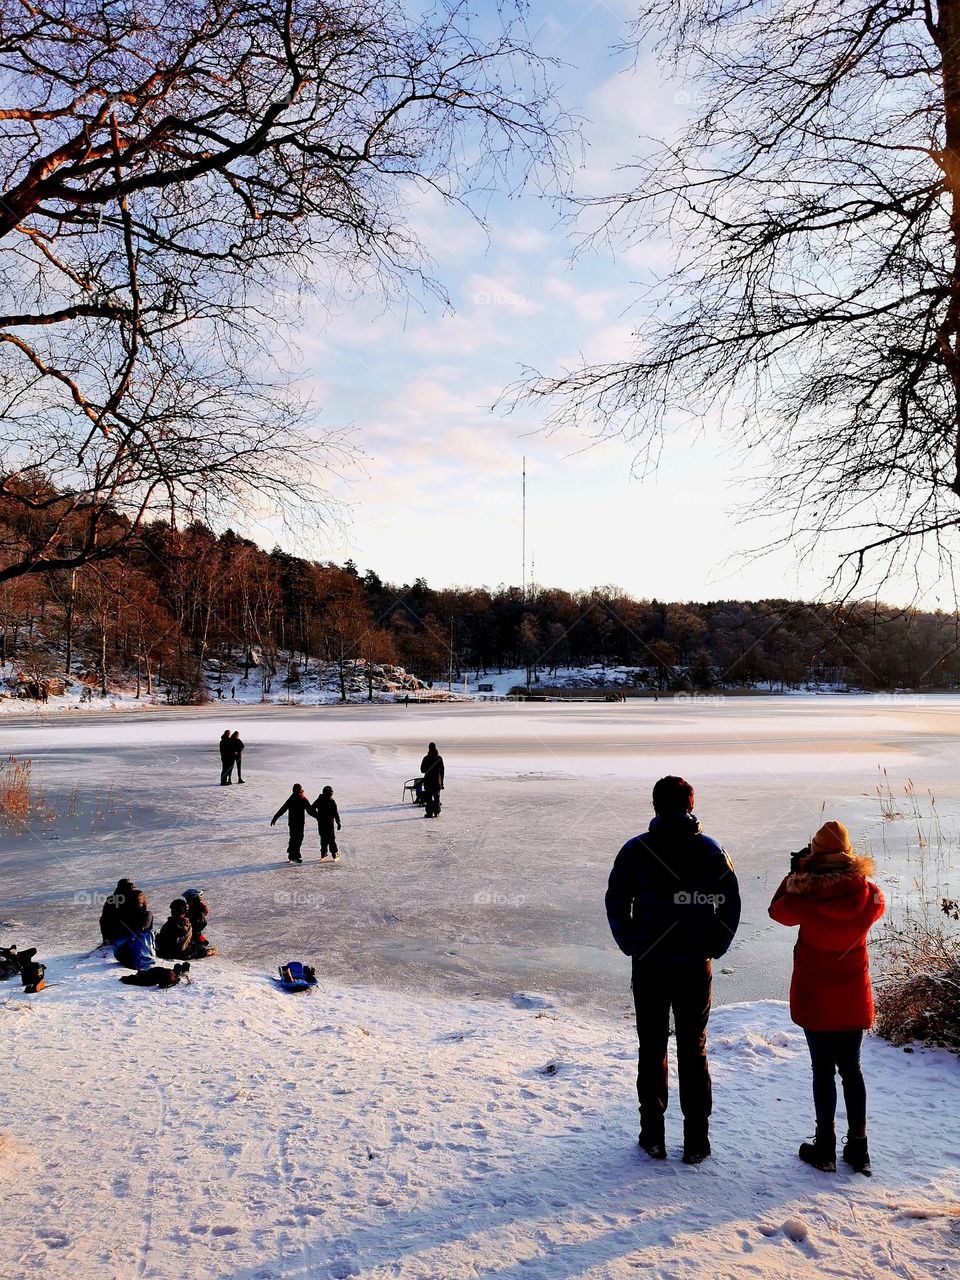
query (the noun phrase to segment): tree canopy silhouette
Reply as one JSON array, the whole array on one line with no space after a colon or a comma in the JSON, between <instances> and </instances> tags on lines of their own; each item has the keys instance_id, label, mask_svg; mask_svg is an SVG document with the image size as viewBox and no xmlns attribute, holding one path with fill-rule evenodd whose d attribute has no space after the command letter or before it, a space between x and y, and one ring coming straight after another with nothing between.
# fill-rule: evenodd
<instances>
[{"instance_id":1,"label":"tree canopy silhouette","mask_svg":"<svg viewBox=\"0 0 960 1280\"><path fill-rule=\"evenodd\" d=\"M719 407L735 439L764 459L769 511L790 513L789 538L847 535L838 575L852 590L871 564L886 572L930 542L948 555L960 520L960 7L952 0L768 0L757 2L648 0L634 28L636 40L656 44L690 108L683 130L627 167L624 189L587 201L617 244L669 229L676 256L642 304L636 347L617 361L576 366L529 382L527 393L554 402L555 420L590 418L600 434L623 433L646 455L681 416L701 420Z\"/></svg>"},{"instance_id":2,"label":"tree canopy silhouette","mask_svg":"<svg viewBox=\"0 0 960 1280\"><path fill-rule=\"evenodd\" d=\"M274 369L284 314L310 289L381 285L429 275L408 214L414 196L428 188L446 200L469 201L488 186L553 168L562 127L545 74L509 4L478 31L465 4L452 1L423 16L410 17L397 0L137 0L0 0L0 495L34 516L1 558L0 579L111 557L151 519L213 519L253 496L283 509L320 496L317 468L337 437L307 432L303 408Z\"/></svg>"}]
</instances>

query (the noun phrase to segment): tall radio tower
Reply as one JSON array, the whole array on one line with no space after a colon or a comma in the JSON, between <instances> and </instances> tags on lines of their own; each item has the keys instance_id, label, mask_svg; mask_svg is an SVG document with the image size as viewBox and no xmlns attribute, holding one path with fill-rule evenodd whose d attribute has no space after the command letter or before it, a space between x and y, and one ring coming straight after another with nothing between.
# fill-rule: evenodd
<instances>
[{"instance_id":1,"label":"tall radio tower","mask_svg":"<svg viewBox=\"0 0 960 1280\"><path fill-rule=\"evenodd\" d=\"M522 459L522 598L525 603L526 600L526 479L525 454Z\"/></svg>"}]
</instances>

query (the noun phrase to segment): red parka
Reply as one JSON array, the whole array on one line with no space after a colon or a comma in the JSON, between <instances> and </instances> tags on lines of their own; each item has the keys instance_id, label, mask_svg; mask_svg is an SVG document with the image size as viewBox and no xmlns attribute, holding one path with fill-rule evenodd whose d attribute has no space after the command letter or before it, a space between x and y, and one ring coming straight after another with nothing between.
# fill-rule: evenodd
<instances>
[{"instance_id":1,"label":"red parka","mask_svg":"<svg viewBox=\"0 0 960 1280\"><path fill-rule=\"evenodd\" d=\"M808 1031L844 1031L869 1029L873 1023L874 1007L869 971L866 936L870 928L884 913L884 898L878 887L867 878L873 868L868 858L852 857L849 868L823 873L797 871L787 876L778 888L769 908L769 916L785 926L800 926L794 953L794 965L790 991L790 1009L793 1022Z\"/></svg>"}]
</instances>

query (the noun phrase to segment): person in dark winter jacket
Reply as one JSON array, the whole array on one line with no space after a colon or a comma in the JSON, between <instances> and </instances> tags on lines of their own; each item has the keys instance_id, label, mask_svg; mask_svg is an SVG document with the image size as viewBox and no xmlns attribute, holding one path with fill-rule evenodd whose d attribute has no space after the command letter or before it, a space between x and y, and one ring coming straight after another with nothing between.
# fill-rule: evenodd
<instances>
[{"instance_id":1,"label":"person in dark winter jacket","mask_svg":"<svg viewBox=\"0 0 960 1280\"><path fill-rule=\"evenodd\" d=\"M317 814L305 795L302 785L297 783L293 785L291 794L271 820L271 827L286 813L288 817L289 836L288 847L288 860L298 863L303 861L301 851L304 835L305 814L316 818Z\"/></svg>"},{"instance_id":2,"label":"person in dark winter jacket","mask_svg":"<svg viewBox=\"0 0 960 1280\"><path fill-rule=\"evenodd\" d=\"M114 958L125 967L137 970L144 970L156 965L157 960L153 927L153 917L147 906L145 895L136 889L122 905L121 914L122 933L113 941Z\"/></svg>"},{"instance_id":3,"label":"person in dark winter jacket","mask_svg":"<svg viewBox=\"0 0 960 1280\"><path fill-rule=\"evenodd\" d=\"M224 730L219 743L219 749L221 764L220 786L231 785L232 780L231 776L234 764L234 755L230 730Z\"/></svg>"},{"instance_id":4,"label":"person in dark winter jacket","mask_svg":"<svg viewBox=\"0 0 960 1280\"><path fill-rule=\"evenodd\" d=\"M706 1052L706 1030L711 1006L712 960L725 954L738 928L741 907L738 884L732 863L719 844L705 835L693 812L694 790L684 779L670 776L658 780L653 790L654 817L647 832L628 841L619 852L612 869L605 901L609 925L618 947L632 960L632 981L639 1043L637 1085L641 1124L639 1144L653 1159L666 1157L664 1115L668 1105L667 1050L671 1009L676 1033L680 1104L684 1120L684 1162L699 1163L709 1154L709 1118L712 1108L712 1088Z\"/></svg>"},{"instance_id":5,"label":"person in dark winter jacket","mask_svg":"<svg viewBox=\"0 0 960 1280\"><path fill-rule=\"evenodd\" d=\"M103 944L110 945L126 931L123 922L122 914L125 903L138 891L131 880L123 878L118 881L114 892L105 899L100 918L100 928Z\"/></svg>"},{"instance_id":6,"label":"person in dark winter jacket","mask_svg":"<svg viewBox=\"0 0 960 1280\"><path fill-rule=\"evenodd\" d=\"M200 889L192 888L184 891L182 896L186 906L192 934L190 954L189 958L198 959L217 954L216 950L209 942L205 934L209 913L209 908Z\"/></svg>"},{"instance_id":7,"label":"person in dark winter jacket","mask_svg":"<svg viewBox=\"0 0 960 1280\"><path fill-rule=\"evenodd\" d=\"M780 884L769 907L769 915L780 924L799 927L790 992L792 1020L804 1030L811 1056L816 1124L815 1140L800 1145L799 1158L821 1170L833 1173L836 1167L835 1111L837 1102L836 1075L841 1077L848 1127L842 1158L855 1169L867 1175L871 1172L866 1129L866 1092L860 1061L863 1032L872 1026L874 1009L866 940L869 929L884 913L884 898L872 880L873 862L853 851L845 825L832 820L821 827L807 848L791 856L791 871Z\"/></svg>"},{"instance_id":8,"label":"person in dark winter jacket","mask_svg":"<svg viewBox=\"0 0 960 1280\"><path fill-rule=\"evenodd\" d=\"M440 792L444 787L444 762L438 751L436 744L432 742L428 744L428 752L421 761L420 770L423 779L422 787L425 803L425 818L438 818L441 809Z\"/></svg>"},{"instance_id":9,"label":"person in dark winter jacket","mask_svg":"<svg viewBox=\"0 0 960 1280\"><path fill-rule=\"evenodd\" d=\"M334 830L340 830L342 826L332 786L327 785L323 788L321 793L313 803L313 807L317 820L321 846L321 860L325 859L329 852L334 861L340 858Z\"/></svg>"},{"instance_id":10,"label":"person in dark winter jacket","mask_svg":"<svg viewBox=\"0 0 960 1280\"><path fill-rule=\"evenodd\" d=\"M190 959L192 954L193 930L189 916L187 902L182 898L177 898L170 903L170 916L161 928L157 936L156 948L157 954L161 959L181 961Z\"/></svg>"},{"instance_id":11,"label":"person in dark winter jacket","mask_svg":"<svg viewBox=\"0 0 960 1280\"><path fill-rule=\"evenodd\" d=\"M121 976L120 981L125 984L143 987L157 987L161 989L165 989L178 984L183 980L190 982L188 975L190 967L189 961L174 964L173 968L155 965L132 974Z\"/></svg>"},{"instance_id":12,"label":"person in dark winter jacket","mask_svg":"<svg viewBox=\"0 0 960 1280\"><path fill-rule=\"evenodd\" d=\"M230 741L230 747L233 761L235 765L237 773L237 780L240 785L244 783L242 776L241 761L245 745L241 739L238 731L234 731L231 736Z\"/></svg>"}]
</instances>

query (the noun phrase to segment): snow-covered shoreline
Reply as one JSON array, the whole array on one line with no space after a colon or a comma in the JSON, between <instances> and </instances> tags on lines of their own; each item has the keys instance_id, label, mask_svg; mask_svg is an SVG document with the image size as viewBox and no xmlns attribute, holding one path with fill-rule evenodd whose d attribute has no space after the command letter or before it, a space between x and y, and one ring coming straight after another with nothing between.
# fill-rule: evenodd
<instances>
[{"instance_id":1,"label":"snow-covered shoreline","mask_svg":"<svg viewBox=\"0 0 960 1280\"><path fill-rule=\"evenodd\" d=\"M593 1020L540 999L465 1001L341 986L332 978L304 997L282 994L267 977L212 960L195 965L193 984L162 993L124 987L111 960L73 955L48 958L51 987L33 998L0 986L0 1054L6 1086L0 1152L5 1227L0 1246L0 1274L94 1280L126 1277L337 1280L350 1276L407 1280L615 1278L637 1275L692 1277L946 1275L957 1260L959 1062L940 1050L905 1053L871 1037L865 1046L875 1177L819 1174L798 1163L795 1146L810 1130L809 1070L802 1035L777 1001L716 1009L710 1027L715 1092L714 1157L695 1170L680 1164L677 1101L668 1112L669 1161L651 1163L635 1149L634 1029L625 1005L622 1021Z\"/></svg>"},{"instance_id":2,"label":"snow-covered shoreline","mask_svg":"<svg viewBox=\"0 0 960 1280\"><path fill-rule=\"evenodd\" d=\"M511 689L525 685L525 671L518 669L453 683L451 690L442 680L434 687L389 690L375 689L371 700L362 681L342 700L335 683L307 679L296 689L288 689L279 678L266 696L255 673L247 681L236 675L225 677L220 698L217 683L211 682L204 702L179 704L157 694L135 696L134 688L111 688L104 697L75 682L66 693L49 695L46 702L12 695L0 696L0 718L55 719L65 715L80 716L166 712L184 713L211 712L252 714L325 707L383 707L408 702L430 706L501 703L508 700ZM883 692L828 686L780 690L769 688L732 688L699 692L635 690L628 669L579 668L561 672L555 681L544 677L530 688L531 697L560 703L585 698L599 702L618 699L622 691L631 704L658 701L664 704L708 709L729 702L759 702L785 698L798 701L841 702L850 698L867 706L920 707L941 698L960 700L960 691L940 689L923 691L901 690Z\"/></svg>"}]
</instances>

